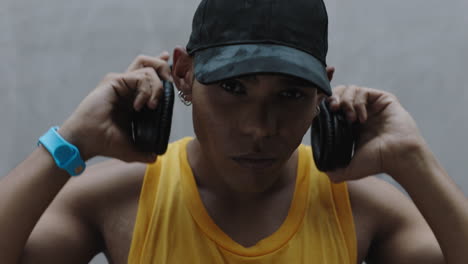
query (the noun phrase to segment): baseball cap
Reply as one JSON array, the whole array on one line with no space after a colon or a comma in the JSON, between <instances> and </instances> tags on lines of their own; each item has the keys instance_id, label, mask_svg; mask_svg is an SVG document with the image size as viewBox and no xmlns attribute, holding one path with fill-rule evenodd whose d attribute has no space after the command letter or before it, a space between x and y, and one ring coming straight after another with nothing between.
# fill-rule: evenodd
<instances>
[{"instance_id":1,"label":"baseball cap","mask_svg":"<svg viewBox=\"0 0 468 264\"><path fill-rule=\"evenodd\" d=\"M323 0L202 0L195 13L193 20L191 36L186 48L188 53L194 56L194 68L195 78L201 83L207 84L216 82L226 79L250 74L273 73L291 75L309 81L326 94L331 95L331 89L326 70L326 56L328 48L328 16Z\"/></svg>"}]
</instances>

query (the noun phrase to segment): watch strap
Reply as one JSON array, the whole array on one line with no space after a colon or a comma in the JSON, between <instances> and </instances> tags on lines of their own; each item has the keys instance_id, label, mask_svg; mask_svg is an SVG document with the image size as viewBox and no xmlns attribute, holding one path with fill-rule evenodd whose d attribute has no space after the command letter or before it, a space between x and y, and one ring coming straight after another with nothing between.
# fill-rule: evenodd
<instances>
[{"instance_id":1,"label":"watch strap","mask_svg":"<svg viewBox=\"0 0 468 264\"><path fill-rule=\"evenodd\" d=\"M50 128L44 135L39 138L38 145L40 144L45 147L52 156L55 162L58 167L65 170L72 176L76 176L81 174L85 170L86 166L85 162L81 159L80 153L77 147L73 145L68 142L57 132L58 128L57 126Z\"/></svg>"}]
</instances>

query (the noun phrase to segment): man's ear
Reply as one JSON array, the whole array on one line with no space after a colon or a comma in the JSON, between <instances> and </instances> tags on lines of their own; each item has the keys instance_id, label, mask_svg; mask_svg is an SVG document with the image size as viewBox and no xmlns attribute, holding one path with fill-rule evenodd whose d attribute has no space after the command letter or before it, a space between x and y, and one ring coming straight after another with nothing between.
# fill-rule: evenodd
<instances>
[{"instance_id":1,"label":"man's ear","mask_svg":"<svg viewBox=\"0 0 468 264\"><path fill-rule=\"evenodd\" d=\"M191 98L193 79L193 58L186 52L185 48L179 47L174 48L173 56L172 77L177 88L182 91L185 95L187 100L190 102Z\"/></svg>"},{"instance_id":2,"label":"man's ear","mask_svg":"<svg viewBox=\"0 0 468 264\"><path fill-rule=\"evenodd\" d=\"M329 66L326 67L327 74L329 81L332 81L334 73L335 73L335 67Z\"/></svg>"}]
</instances>

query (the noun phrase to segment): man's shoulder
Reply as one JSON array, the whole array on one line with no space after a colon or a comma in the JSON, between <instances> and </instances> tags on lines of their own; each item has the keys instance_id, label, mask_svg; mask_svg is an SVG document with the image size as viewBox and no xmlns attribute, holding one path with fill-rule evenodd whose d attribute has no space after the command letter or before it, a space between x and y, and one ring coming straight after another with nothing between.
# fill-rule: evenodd
<instances>
[{"instance_id":1,"label":"man's shoulder","mask_svg":"<svg viewBox=\"0 0 468 264\"><path fill-rule=\"evenodd\" d=\"M82 175L76 177L72 177L60 192L50 207L48 211L54 211L62 215L67 215L71 216L79 222L86 223L90 229L99 230L102 236L107 231L103 229L113 219L134 218L137 210L139 196L145 173L146 168L146 164L140 163L127 163L119 160L112 159L100 162L88 167Z\"/></svg>"},{"instance_id":2,"label":"man's shoulder","mask_svg":"<svg viewBox=\"0 0 468 264\"><path fill-rule=\"evenodd\" d=\"M401 249L402 240L409 235L418 236L422 234L431 234L430 230L416 207L409 197L392 184L376 177L368 177L358 180L348 182L348 188L355 224L356 233L358 245L358 254L360 260L368 259L382 259L389 254L394 254L397 260L399 255L404 255L406 251Z\"/></svg>"},{"instance_id":3,"label":"man's shoulder","mask_svg":"<svg viewBox=\"0 0 468 264\"><path fill-rule=\"evenodd\" d=\"M106 211L107 208L116 207L126 201L138 199L146 168L147 165L142 163L128 163L114 159L103 161L91 166L81 175L77 177L73 177L66 185L61 192L58 198L63 200L63 202L75 208L85 215L90 214L95 215L100 212Z\"/></svg>"},{"instance_id":4,"label":"man's shoulder","mask_svg":"<svg viewBox=\"0 0 468 264\"><path fill-rule=\"evenodd\" d=\"M347 182L349 193L349 195L356 226L359 227L363 221L367 227L373 230L388 224L395 216L399 214L398 208L401 204L410 202L395 186L383 180L373 176L357 180Z\"/></svg>"},{"instance_id":5,"label":"man's shoulder","mask_svg":"<svg viewBox=\"0 0 468 264\"><path fill-rule=\"evenodd\" d=\"M375 176L371 176L361 179L347 182L351 202L353 207L353 211L356 209L366 209L366 211L373 209L368 213L374 212L378 214L383 213L389 213L387 209L395 208L400 205L389 203L396 200L400 201L411 202L405 194L392 184L387 181Z\"/></svg>"},{"instance_id":6,"label":"man's shoulder","mask_svg":"<svg viewBox=\"0 0 468 264\"><path fill-rule=\"evenodd\" d=\"M132 232L138 206L139 195L145 172L146 165L138 163L127 163L116 160L108 160L88 167L82 175L76 177L72 177L55 198L43 215L36 226L28 242L27 250L31 256L35 256L39 258L46 258L50 255L62 259L76 255L85 258L102 251L115 263L125 263L127 254L130 247ZM56 251L61 253L56 255Z\"/></svg>"},{"instance_id":7,"label":"man's shoulder","mask_svg":"<svg viewBox=\"0 0 468 264\"><path fill-rule=\"evenodd\" d=\"M138 202L147 164L139 163L128 163L118 160L108 160L91 166L87 172L80 176L72 179L67 186L69 189L67 198L70 202L69 206L77 208L75 212L80 221L88 222L90 228L96 231L99 235L104 246L102 250L106 252L107 257L118 263L123 263L127 256L130 247L134 225L138 209Z\"/></svg>"}]
</instances>

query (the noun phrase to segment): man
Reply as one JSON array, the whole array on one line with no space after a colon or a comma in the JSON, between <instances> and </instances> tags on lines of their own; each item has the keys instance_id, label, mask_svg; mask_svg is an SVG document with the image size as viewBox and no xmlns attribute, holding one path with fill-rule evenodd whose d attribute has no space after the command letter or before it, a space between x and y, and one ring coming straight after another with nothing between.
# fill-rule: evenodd
<instances>
[{"instance_id":1,"label":"man","mask_svg":"<svg viewBox=\"0 0 468 264\"><path fill-rule=\"evenodd\" d=\"M335 69L326 66L327 38L327 16L322 0L299 1L202 1L195 15L193 32L187 48L174 49L172 71L168 64L169 54L164 53L157 57L139 56L123 74L110 74L85 99L57 131L53 130L41 137L39 148L0 182L0 259L5 263L85 263L102 250L112 263L338 263L359 263L365 260L369 263L467 263L468 225L468 200L446 174L425 143L411 117L391 94L366 87L340 86L331 91L329 84ZM184 102L192 102L195 139L183 139L172 144L165 155L157 157L152 153L143 153L133 145L129 131L131 113L144 107L155 108L161 100L162 88L161 79L174 81ZM299 144L318 112L317 107L321 100L329 100L332 110L344 109L350 121L361 122L360 136L355 154L348 167L324 173L318 172L313 163L310 148ZM63 151L49 151L48 139L61 140L58 135L71 145L69 153L75 154L72 166L60 162ZM388 184L368 176L382 172L389 174L407 190L414 204ZM70 178L70 174L78 174L85 168L79 157L84 161L98 155L116 158L87 168L81 176Z\"/></svg>"}]
</instances>

